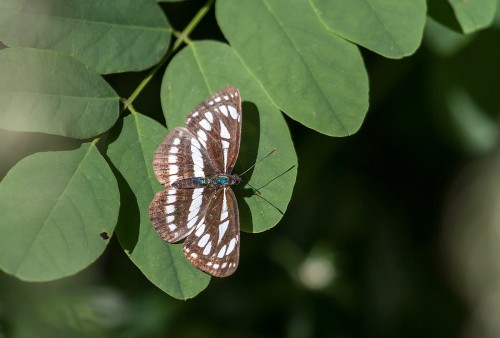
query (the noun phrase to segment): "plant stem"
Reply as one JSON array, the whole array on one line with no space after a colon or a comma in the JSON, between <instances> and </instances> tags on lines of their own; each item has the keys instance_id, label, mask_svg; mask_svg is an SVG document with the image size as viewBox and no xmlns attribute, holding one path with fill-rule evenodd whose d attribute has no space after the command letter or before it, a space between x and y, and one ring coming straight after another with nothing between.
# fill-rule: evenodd
<instances>
[{"instance_id":1,"label":"plant stem","mask_svg":"<svg viewBox=\"0 0 500 338\"><path fill-rule=\"evenodd\" d=\"M178 50L182 43L188 41L188 37L203 18L209 10L215 0L208 0L200 9L189 23L181 33L175 34L177 38L173 46L165 55L162 59L150 72L141 82L127 100L126 98L127 103L128 104L124 105L122 111L131 107L134 101L151 80L157 72L171 57L174 53Z\"/></svg>"}]
</instances>

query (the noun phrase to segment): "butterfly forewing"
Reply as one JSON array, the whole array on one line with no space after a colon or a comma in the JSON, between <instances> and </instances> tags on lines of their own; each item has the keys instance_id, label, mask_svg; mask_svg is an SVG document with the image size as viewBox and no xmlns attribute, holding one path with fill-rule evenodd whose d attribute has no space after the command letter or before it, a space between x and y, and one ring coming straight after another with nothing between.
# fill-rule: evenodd
<instances>
[{"instance_id":1,"label":"butterfly forewing","mask_svg":"<svg viewBox=\"0 0 500 338\"><path fill-rule=\"evenodd\" d=\"M181 179L193 177L205 177L214 175L215 171L203 146L191 132L185 128L178 127L171 130L165 139L158 148L154 156L153 164L153 168L155 175L159 182L170 187L172 183Z\"/></svg>"},{"instance_id":2,"label":"butterfly forewing","mask_svg":"<svg viewBox=\"0 0 500 338\"><path fill-rule=\"evenodd\" d=\"M193 233L187 238L183 246L183 250L185 255L192 264L198 268L214 276L221 277L225 277L231 275L236 269L238 265L239 255L239 247L240 235L238 209L237 202L234 193L230 187L226 187L217 190L212 199L205 215L204 219L200 221Z\"/></svg>"},{"instance_id":3,"label":"butterfly forewing","mask_svg":"<svg viewBox=\"0 0 500 338\"><path fill-rule=\"evenodd\" d=\"M188 116L186 120L186 128L193 133L201 144L205 147L214 168L219 173L231 173L237 159L239 150L242 119L240 94L237 88L231 86L227 86L197 106Z\"/></svg>"},{"instance_id":4,"label":"butterfly forewing","mask_svg":"<svg viewBox=\"0 0 500 338\"><path fill-rule=\"evenodd\" d=\"M228 85L197 106L186 118L186 128L173 128L156 151L153 162L153 168L158 181L166 186L166 190L157 193L150 205L150 218L155 229L164 241L175 242L186 238L183 248L185 256L196 267L214 276L223 277L231 275L238 267L240 231L238 206L233 192L229 185L237 181L228 180L236 161L239 151L242 119L240 94L237 88Z\"/></svg>"}]
</instances>

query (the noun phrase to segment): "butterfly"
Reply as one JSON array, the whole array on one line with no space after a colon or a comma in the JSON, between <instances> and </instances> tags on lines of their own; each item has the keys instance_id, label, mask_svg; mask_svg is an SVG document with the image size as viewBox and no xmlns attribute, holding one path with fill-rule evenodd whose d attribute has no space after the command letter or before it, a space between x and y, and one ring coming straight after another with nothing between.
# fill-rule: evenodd
<instances>
[{"instance_id":1,"label":"butterfly","mask_svg":"<svg viewBox=\"0 0 500 338\"><path fill-rule=\"evenodd\" d=\"M177 127L171 130L154 154L153 169L157 179L166 189L156 193L149 207L150 219L155 229L163 240L172 243L185 239L182 249L185 256L196 268L217 277L225 277L234 273L238 265L239 257L240 235L239 213L236 198L230 186L240 183L239 175L231 174L239 153L242 119L241 100L239 90L232 86L226 86L201 103L187 116L184 127Z\"/></svg>"}]
</instances>

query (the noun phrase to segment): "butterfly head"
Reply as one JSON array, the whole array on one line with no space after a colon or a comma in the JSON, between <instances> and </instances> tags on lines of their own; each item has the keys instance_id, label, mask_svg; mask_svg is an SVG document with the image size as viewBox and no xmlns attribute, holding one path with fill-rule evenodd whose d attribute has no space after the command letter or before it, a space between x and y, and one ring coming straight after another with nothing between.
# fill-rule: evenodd
<instances>
[{"instance_id":1,"label":"butterfly head","mask_svg":"<svg viewBox=\"0 0 500 338\"><path fill-rule=\"evenodd\" d=\"M240 183L241 181L240 177L238 176L240 175L233 174L229 177L230 179L230 185L236 185Z\"/></svg>"}]
</instances>

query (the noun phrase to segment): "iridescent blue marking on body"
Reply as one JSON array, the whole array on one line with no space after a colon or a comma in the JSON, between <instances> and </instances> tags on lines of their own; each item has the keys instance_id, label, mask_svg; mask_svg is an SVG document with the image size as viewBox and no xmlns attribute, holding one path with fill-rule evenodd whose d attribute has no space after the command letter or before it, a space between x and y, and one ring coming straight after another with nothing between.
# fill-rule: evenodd
<instances>
[{"instance_id":1,"label":"iridescent blue marking on body","mask_svg":"<svg viewBox=\"0 0 500 338\"><path fill-rule=\"evenodd\" d=\"M204 187L211 187L217 189L220 187L222 187L239 184L240 183L240 179L238 175L216 175L218 176L206 177L196 177L184 179L177 181L172 184L173 187L179 189L188 189Z\"/></svg>"},{"instance_id":2,"label":"iridescent blue marking on body","mask_svg":"<svg viewBox=\"0 0 500 338\"><path fill-rule=\"evenodd\" d=\"M207 185L206 179L202 177L196 177L191 179L193 180L193 181L203 186Z\"/></svg>"},{"instance_id":3,"label":"iridescent blue marking on body","mask_svg":"<svg viewBox=\"0 0 500 338\"><path fill-rule=\"evenodd\" d=\"M229 177L225 176L218 176L220 177L216 177L215 180L218 184L225 185L227 185L229 181Z\"/></svg>"}]
</instances>

